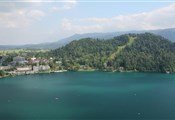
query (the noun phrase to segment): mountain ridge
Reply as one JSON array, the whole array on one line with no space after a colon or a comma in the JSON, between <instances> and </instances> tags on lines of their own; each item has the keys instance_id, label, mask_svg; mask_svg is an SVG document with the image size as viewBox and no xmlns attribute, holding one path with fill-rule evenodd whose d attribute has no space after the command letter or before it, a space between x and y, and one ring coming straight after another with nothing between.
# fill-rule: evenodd
<instances>
[{"instance_id":1,"label":"mountain ridge","mask_svg":"<svg viewBox=\"0 0 175 120\"><path fill-rule=\"evenodd\" d=\"M113 38L113 37L125 34L132 33L138 34L141 33L149 32L154 34L159 35L163 37L172 41L175 41L175 28L170 28L166 29L150 30L130 31L116 32L100 33L89 33L79 34L75 34L71 36L60 40L55 42L44 43L36 44L19 45L0 45L0 50L15 49L55 49L63 46L69 43L74 40L78 40L84 38L98 38L104 40Z\"/></svg>"}]
</instances>

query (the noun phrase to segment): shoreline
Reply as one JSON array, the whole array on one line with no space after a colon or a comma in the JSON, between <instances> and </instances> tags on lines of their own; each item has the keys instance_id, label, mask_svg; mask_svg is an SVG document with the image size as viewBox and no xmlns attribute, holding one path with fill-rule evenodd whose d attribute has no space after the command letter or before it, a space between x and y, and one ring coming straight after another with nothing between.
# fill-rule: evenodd
<instances>
[{"instance_id":1,"label":"shoreline","mask_svg":"<svg viewBox=\"0 0 175 120\"><path fill-rule=\"evenodd\" d=\"M103 72L118 73L133 73L131 72L136 73L153 73L168 74L175 74L173 73L166 73L165 71L165 73L153 71L144 71L146 72L142 71L137 71L133 70L125 71L115 71L117 70L113 71L109 71L94 69L88 70L84 70L80 69L82 70L72 71L68 70L64 70L50 71L39 72L27 74L28 73L21 74L17 74L13 75L11 74L3 76L0 76L0 79L10 77L12 77L24 75L28 75L41 74L45 74L56 73L71 72Z\"/></svg>"},{"instance_id":2,"label":"shoreline","mask_svg":"<svg viewBox=\"0 0 175 120\"><path fill-rule=\"evenodd\" d=\"M11 74L3 76L0 76L0 80L2 78L13 77L17 76L28 75L41 74L45 74L56 73L67 72L67 70L61 70L57 71L46 71L40 72L28 73L24 72L26 73L16 74Z\"/></svg>"}]
</instances>

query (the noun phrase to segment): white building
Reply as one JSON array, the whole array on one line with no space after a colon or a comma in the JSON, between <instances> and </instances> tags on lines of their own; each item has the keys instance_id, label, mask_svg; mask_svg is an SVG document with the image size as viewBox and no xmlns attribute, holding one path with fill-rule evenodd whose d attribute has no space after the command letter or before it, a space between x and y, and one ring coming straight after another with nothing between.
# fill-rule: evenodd
<instances>
[{"instance_id":1,"label":"white building","mask_svg":"<svg viewBox=\"0 0 175 120\"><path fill-rule=\"evenodd\" d=\"M6 70L11 69L11 66L0 66L0 70Z\"/></svg>"},{"instance_id":2,"label":"white building","mask_svg":"<svg viewBox=\"0 0 175 120\"><path fill-rule=\"evenodd\" d=\"M31 71L32 69L32 67L28 67L30 66L26 67L18 67L16 68L18 72L19 71Z\"/></svg>"},{"instance_id":3,"label":"white building","mask_svg":"<svg viewBox=\"0 0 175 120\"><path fill-rule=\"evenodd\" d=\"M34 57L32 57L31 60L34 61L37 59Z\"/></svg>"},{"instance_id":4,"label":"white building","mask_svg":"<svg viewBox=\"0 0 175 120\"><path fill-rule=\"evenodd\" d=\"M33 66L33 71L35 72L42 71L46 71L50 70L50 66L48 65L41 65L39 66Z\"/></svg>"}]
</instances>

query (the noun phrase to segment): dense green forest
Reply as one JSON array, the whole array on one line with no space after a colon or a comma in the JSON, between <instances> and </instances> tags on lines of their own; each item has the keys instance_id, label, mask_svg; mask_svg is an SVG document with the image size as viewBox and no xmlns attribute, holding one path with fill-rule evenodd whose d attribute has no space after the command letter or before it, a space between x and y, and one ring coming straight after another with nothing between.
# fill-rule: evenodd
<instances>
[{"instance_id":1,"label":"dense green forest","mask_svg":"<svg viewBox=\"0 0 175 120\"><path fill-rule=\"evenodd\" d=\"M90 70L92 69L106 71L134 71L167 72L175 72L175 44L172 42L160 36L155 35L150 33L146 33L142 34L128 34L119 36L112 39L107 40L103 40L88 38L73 41L65 46L61 48L51 51L50 55L57 58L57 59L62 61L62 65L63 65L65 69L72 70L78 70L85 69Z\"/></svg>"}]
</instances>

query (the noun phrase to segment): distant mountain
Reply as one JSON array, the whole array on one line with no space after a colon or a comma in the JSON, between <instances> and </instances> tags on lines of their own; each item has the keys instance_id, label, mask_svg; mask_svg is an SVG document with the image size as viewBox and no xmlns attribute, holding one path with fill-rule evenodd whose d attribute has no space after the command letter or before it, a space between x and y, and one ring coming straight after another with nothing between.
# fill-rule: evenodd
<instances>
[{"instance_id":1,"label":"distant mountain","mask_svg":"<svg viewBox=\"0 0 175 120\"><path fill-rule=\"evenodd\" d=\"M113 37L125 34L132 33L143 33L148 32L153 33L157 35L159 35L163 37L172 41L175 41L175 28L172 28L168 29L162 29L156 30L140 31L129 31L119 32L103 33L90 33L80 34L76 34L67 38L65 38L61 40L55 42L47 43L36 44L20 45L15 45L17 46L9 45L0 45L0 50L11 49L55 49L65 45L69 43L74 40L78 40L84 38L96 38L94 39L98 38L102 40L113 38Z\"/></svg>"},{"instance_id":2,"label":"distant mountain","mask_svg":"<svg viewBox=\"0 0 175 120\"><path fill-rule=\"evenodd\" d=\"M85 69L90 70L115 71L126 71L159 72L165 72L170 73L168 72L175 73L175 44L171 41L160 36L155 35L151 33L145 33L143 34L127 34L112 38L113 39L104 40L88 38L84 38L77 41L73 41L61 48L51 51L50 55L62 61L64 69L71 70L80 70Z\"/></svg>"},{"instance_id":3,"label":"distant mountain","mask_svg":"<svg viewBox=\"0 0 175 120\"><path fill-rule=\"evenodd\" d=\"M175 28L170 28L168 29L162 29L158 30L146 31L152 33L153 33L157 35L159 35L165 38L170 40L171 41L175 42Z\"/></svg>"}]
</instances>

